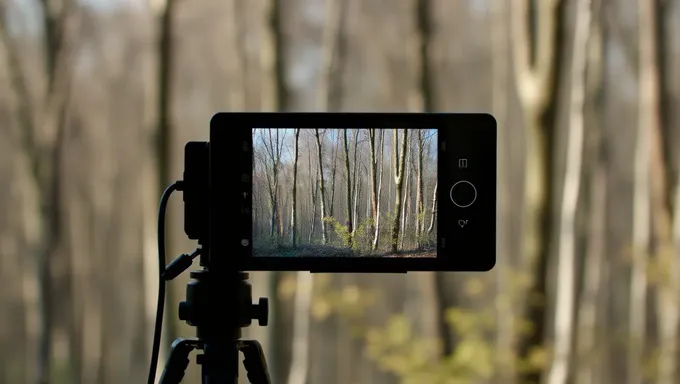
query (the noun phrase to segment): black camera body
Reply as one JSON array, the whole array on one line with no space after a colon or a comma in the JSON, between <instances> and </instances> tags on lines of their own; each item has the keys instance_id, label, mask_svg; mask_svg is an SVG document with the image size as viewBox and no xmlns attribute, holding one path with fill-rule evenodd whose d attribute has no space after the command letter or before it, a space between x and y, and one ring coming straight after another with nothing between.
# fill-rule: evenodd
<instances>
[{"instance_id":1,"label":"black camera body","mask_svg":"<svg viewBox=\"0 0 680 384\"><path fill-rule=\"evenodd\" d=\"M495 119L488 114L362 113L218 113L210 121L210 142L189 142L185 148L185 231L189 237L203 242L212 269L216 271L255 271L259 270L335 272L398 273L412 271L489 271L496 263L497 128ZM375 231L377 242L383 246L371 246L370 239ZM379 172L382 191L376 194ZM318 206L325 204L325 212L320 214ZM328 212L333 203L336 212ZM321 226L327 231L321 237ZM376 197L381 206L376 210Z\"/></svg>"}]
</instances>

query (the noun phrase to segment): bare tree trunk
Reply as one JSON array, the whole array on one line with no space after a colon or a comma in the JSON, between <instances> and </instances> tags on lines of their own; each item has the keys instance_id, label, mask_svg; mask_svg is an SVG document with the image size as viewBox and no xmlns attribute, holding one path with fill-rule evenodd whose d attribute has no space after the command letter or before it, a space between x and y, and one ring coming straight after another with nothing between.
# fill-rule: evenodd
<instances>
[{"instance_id":1,"label":"bare tree trunk","mask_svg":"<svg viewBox=\"0 0 680 384\"><path fill-rule=\"evenodd\" d=\"M393 161L395 171L394 176L396 196L395 197L395 216L392 224L391 237L391 253L396 254L398 251L398 244L400 233L400 222L404 174L404 168L405 164L408 138L408 130L404 128L402 136L403 136L400 149L398 145L398 129L394 129L393 132L394 136Z\"/></svg>"},{"instance_id":2,"label":"bare tree trunk","mask_svg":"<svg viewBox=\"0 0 680 384\"><path fill-rule=\"evenodd\" d=\"M423 135L422 130L419 129L417 133L417 143L418 147L417 156L417 178L416 205L416 219L415 223L416 227L415 233L416 239L416 247L421 248L421 235L424 231L425 215L423 177L424 170L423 167Z\"/></svg>"},{"instance_id":3,"label":"bare tree trunk","mask_svg":"<svg viewBox=\"0 0 680 384\"><path fill-rule=\"evenodd\" d=\"M293 247L296 247L297 231L297 224L296 220L297 216L297 209L296 205L297 201L296 197L297 185L298 161L298 146L299 140L300 130L299 128L295 130L294 159L293 170L292 193L291 223L291 243Z\"/></svg>"},{"instance_id":4,"label":"bare tree trunk","mask_svg":"<svg viewBox=\"0 0 680 384\"><path fill-rule=\"evenodd\" d=\"M586 72L592 12L590 0L580 0L577 4L575 35L573 45L571 86L566 166L560 215L560 238L559 238L557 287L555 303L555 322L554 326L555 350L552 365L548 375L548 384L566 384L569 377L571 360L573 356L572 345L574 333L574 322L576 271L576 213L578 206L582 171Z\"/></svg>"},{"instance_id":5,"label":"bare tree trunk","mask_svg":"<svg viewBox=\"0 0 680 384\"><path fill-rule=\"evenodd\" d=\"M333 152L333 163L331 173L331 195L329 205L330 205L329 212L329 216L334 217L335 197L336 184L337 164L337 160L339 149L339 140L336 140Z\"/></svg>"},{"instance_id":6,"label":"bare tree trunk","mask_svg":"<svg viewBox=\"0 0 680 384\"><path fill-rule=\"evenodd\" d=\"M588 93L593 100L590 109L589 125L591 134L586 141L591 143L588 150L590 163L588 201L588 236L583 268L583 288L580 295L578 313L576 350L577 362L575 382L581 384L594 384L599 382L596 373L596 364L601 363L599 356L594 358L597 346L598 299L600 299L604 273L606 230L607 170L604 156L603 129L606 124L603 108L604 90L605 47L606 41L604 34L602 19L602 1L596 1L594 7L592 32L588 47L590 51L590 58L588 66Z\"/></svg>"},{"instance_id":7,"label":"bare tree trunk","mask_svg":"<svg viewBox=\"0 0 680 384\"><path fill-rule=\"evenodd\" d=\"M369 167L371 183L371 210L373 223L371 226L371 230L374 231L377 219L377 173L378 160L376 156L376 129L374 128L367 129L369 138L370 162L370 167Z\"/></svg>"},{"instance_id":8,"label":"bare tree trunk","mask_svg":"<svg viewBox=\"0 0 680 384\"><path fill-rule=\"evenodd\" d=\"M362 187L361 169L360 169L355 183L355 187L354 196L355 196L354 203L354 217L353 222L355 223L354 228L354 232L356 233L357 228L360 224L362 219L359 208L359 203L361 199Z\"/></svg>"},{"instance_id":9,"label":"bare tree trunk","mask_svg":"<svg viewBox=\"0 0 680 384\"><path fill-rule=\"evenodd\" d=\"M321 218L322 244L327 244L326 212L326 203L324 183L323 159L322 154L322 147L319 129L315 127L315 135L317 147L318 166L320 189L320 196Z\"/></svg>"},{"instance_id":10,"label":"bare tree trunk","mask_svg":"<svg viewBox=\"0 0 680 384\"><path fill-rule=\"evenodd\" d=\"M287 383L290 384L306 384L308 380L309 362L309 345L310 323L311 318L310 311L312 297L313 281L313 276L311 273L302 271L297 273L296 284L296 290L294 308L293 340L292 353L292 360Z\"/></svg>"},{"instance_id":11,"label":"bare tree trunk","mask_svg":"<svg viewBox=\"0 0 680 384\"><path fill-rule=\"evenodd\" d=\"M358 146L358 140L359 130L355 128L354 133L353 168L352 173L353 194L352 199L352 230L350 231L352 239L354 239L355 232L358 225L358 220L357 203L359 196L358 192L360 180L360 176L357 178L358 166L357 158Z\"/></svg>"},{"instance_id":12,"label":"bare tree trunk","mask_svg":"<svg viewBox=\"0 0 680 384\"><path fill-rule=\"evenodd\" d=\"M351 249L352 245L353 226L352 217L352 184L350 167L349 150L348 135L348 131L345 127L343 130L343 142L345 158L345 166L346 188L346 220L347 224L348 238L344 240L348 245Z\"/></svg>"},{"instance_id":13,"label":"bare tree trunk","mask_svg":"<svg viewBox=\"0 0 680 384\"><path fill-rule=\"evenodd\" d=\"M372 249L375 253L379 244L380 227L381 209L382 184L384 167L384 155L383 151L384 147L384 131L382 128L380 131L379 146L379 155L378 165L379 169L378 182L378 187L376 199L376 210L375 225L374 236L372 245Z\"/></svg>"},{"instance_id":14,"label":"bare tree trunk","mask_svg":"<svg viewBox=\"0 0 680 384\"><path fill-rule=\"evenodd\" d=\"M341 99L340 92L341 87L338 84L337 80L339 76L337 76L344 61L345 49L343 42L343 26L346 14L346 1L342 0L326 0L326 27L324 31L323 41L322 64L322 73L318 90L319 110L324 111L336 111L340 106Z\"/></svg>"},{"instance_id":15,"label":"bare tree trunk","mask_svg":"<svg viewBox=\"0 0 680 384\"><path fill-rule=\"evenodd\" d=\"M175 0L161 0L155 4L154 16L156 20L157 33L155 37L157 46L156 71L157 80L155 85L157 89L155 97L156 105L155 128L154 132L156 163L156 201L160 196L163 190L171 183L171 174L173 154L172 150L174 139L170 108L173 96L172 78L174 69L174 56L173 25L175 5ZM165 342L161 348L168 351L179 332L179 320L170 310L165 313ZM177 302L176 298L181 294L172 287L166 291L167 303ZM166 228L172 228L172 215L167 215ZM173 258L173 248L171 243L168 247L168 254ZM159 361L161 367L163 362Z\"/></svg>"},{"instance_id":16,"label":"bare tree trunk","mask_svg":"<svg viewBox=\"0 0 680 384\"><path fill-rule=\"evenodd\" d=\"M510 55L508 34L509 30L507 16L510 4L509 0L494 0L492 7L492 68L493 74L492 110L498 126L498 154L499 158L498 165L499 184L497 225L498 249L504 249L505 257L498 257L496 271L496 304L497 318L504 320L497 323L495 342L496 348L496 359L495 382L499 384L514 384L515 365L513 359L513 343L515 338L513 332L516 314L512 305L512 299L507 291L509 286L511 264L509 260L512 256L508 246L506 225L508 218L508 180L500 176L506 174L506 151L505 141L509 138L508 130L500 127L505 127L508 119L509 71L506 58ZM433 200L433 213L428 235L433 227L436 202L436 191L437 187L435 184L435 196Z\"/></svg>"},{"instance_id":17,"label":"bare tree trunk","mask_svg":"<svg viewBox=\"0 0 680 384\"><path fill-rule=\"evenodd\" d=\"M319 183L317 177L319 173L312 171L313 167L312 162L312 147L308 139L307 141L308 157L308 173L311 185L311 194L312 214L310 220L309 243L312 243L315 230L316 217L317 211L317 199Z\"/></svg>"},{"instance_id":18,"label":"bare tree trunk","mask_svg":"<svg viewBox=\"0 0 680 384\"><path fill-rule=\"evenodd\" d=\"M640 26L639 31L639 95L638 128L637 147L635 151L635 176L633 208L633 258L631 274L630 311L629 327L630 345L628 368L628 382L632 384L642 382L643 378L642 368L647 336L646 332L647 328L646 320L648 283L647 268L649 262L650 240L650 205L651 193L649 185L650 157L651 142L650 131L656 129L658 122L656 113L658 81L654 60L653 26L647 27L646 23L652 15L652 2L641 0L637 3Z\"/></svg>"},{"instance_id":19,"label":"bare tree trunk","mask_svg":"<svg viewBox=\"0 0 680 384\"><path fill-rule=\"evenodd\" d=\"M247 90L248 68L246 56L245 41L243 23L239 20L244 11L243 3L238 0L231 0L227 2L229 7L227 27L229 28L228 35L231 39L231 41L235 54L232 53L227 59L229 68L233 74L230 79L229 94L229 103L232 110L239 111L243 111L247 110Z\"/></svg>"},{"instance_id":20,"label":"bare tree trunk","mask_svg":"<svg viewBox=\"0 0 680 384\"><path fill-rule=\"evenodd\" d=\"M18 144L27 160L33 189L35 193L35 205L31 214L37 217L35 244L28 244L37 257L36 271L38 288L37 297L37 360L34 368L37 383L48 383L50 379L50 370L54 308L51 301L54 296L52 279L54 262L59 261L57 251L61 237L61 177L66 125L65 121L71 94L73 48L79 16L79 5L69 1L60 4L50 1L43 1L39 3L42 13L44 57L47 85L43 103L33 105L28 88L27 75L20 61L17 47L5 24L7 19L5 5L0 3L0 38L6 50L11 86L17 100L16 117L20 125L20 131L16 133Z\"/></svg>"},{"instance_id":21,"label":"bare tree trunk","mask_svg":"<svg viewBox=\"0 0 680 384\"><path fill-rule=\"evenodd\" d=\"M432 207L430 223L428 227L427 232L429 234L431 234L434 228L434 224L436 216L437 208L437 193L438 183L436 180L433 191Z\"/></svg>"},{"instance_id":22,"label":"bare tree trunk","mask_svg":"<svg viewBox=\"0 0 680 384\"><path fill-rule=\"evenodd\" d=\"M545 347L546 308L548 265L553 228L551 209L556 196L550 176L553 170L556 117L564 41L565 20L565 0L514 0L510 9L513 40L513 53L518 91L523 105L528 142L525 183L526 215L524 223L524 255L531 269L531 285L527 294L528 299L524 320L533 323L532 331L522 336L518 343L519 358L526 359L538 349ZM533 367L518 374L518 382L541 382L541 369Z\"/></svg>"},{"instance_id":23,"label":"bare tree trunk","mask_svg":"<svg viewBox=\"0 0 680 384\"><path fill-rule=\"evenodd\" d=\"M401 214L400 233L401 233L399 249L402 250L404 249L404 240L407 228L407 217L409 212L410 204L410 194L411 190L410 185L411 170L412 166L411 151L411 147L410 143L407 143L406 150L407 152L405 160L405 190L403 196L401 210Z\"/></svg>"},{"instance_id":24,"label":"bare tree trunk","mask_svg":"<svg viewBox=\"0 0 680 384\"><path fill-rule=\"evenodd\" d=\"M670 138L664 135L668 132L665 126L668 122L666 106L668 104L664 84L670 80L662 77L666 74L663 52L666 48L666 29L664 15L667 1L659 0L645 3L645 10L640 10L640 43L648 48L640 50L640 55L645 54L651 55L641 61L640 70L647 73L644 78L650 83L645 86L652 95L650 102L646 123L651 135L650 167L652 234L652 251L660 268L664 272L656 286L656 317L659 336L658 384L673 384L677 376L678 340L678 331L680 316L679 308L680 292L678 292L678 267L677 254L674 248L672 231L673 221L673 209L671 199L672 190L670 178L672 174L671 157L665 144Z\"/></svg>"}]
</instances>

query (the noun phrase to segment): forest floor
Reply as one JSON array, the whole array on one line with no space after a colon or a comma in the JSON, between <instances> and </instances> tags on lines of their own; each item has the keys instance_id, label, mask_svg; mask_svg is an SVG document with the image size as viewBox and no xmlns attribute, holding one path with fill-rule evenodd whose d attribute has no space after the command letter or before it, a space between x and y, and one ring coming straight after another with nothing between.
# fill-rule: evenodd
<instances>
[{"instance_id":1,"label":"forest floor","mask_svg":"<svg viewBox=\"0 0 680 384\"><path fill-rule=\"evenodd\" d=\"M254 246L254 254L258 257L348 257L362 257L411 258L423 258L436 257L436 250L432 249L418 250L408 250L397 253L385 252L379 252L371 254L361 254L345 247L339 247L331 245L301 244L294 248L290 245L272 246Z\"/></svg>"}]
</instances>

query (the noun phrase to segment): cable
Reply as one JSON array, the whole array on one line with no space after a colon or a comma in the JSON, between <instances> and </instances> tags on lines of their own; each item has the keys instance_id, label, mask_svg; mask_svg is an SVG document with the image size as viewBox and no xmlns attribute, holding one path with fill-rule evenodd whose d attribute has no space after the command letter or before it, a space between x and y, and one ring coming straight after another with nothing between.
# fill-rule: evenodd
<instances>
[{"instance_id":1,"label":"cable","mask_svg":"<svg viewBox=\"0 0 680 384\"><path fill-rule=\"evenodd\" d=\"M152 349L152 353L148 379L148 384L155 384L155 379L160 347L165 296L165 281L162 276L165 272L165 222L166 210L169 199L173 192L183 190L183 181L176 181L165 189L161 197L160 202L158 216L158 231L157 235L158 243L159 281L159 286L157 308Z\"/></svg>"}]
</instances>

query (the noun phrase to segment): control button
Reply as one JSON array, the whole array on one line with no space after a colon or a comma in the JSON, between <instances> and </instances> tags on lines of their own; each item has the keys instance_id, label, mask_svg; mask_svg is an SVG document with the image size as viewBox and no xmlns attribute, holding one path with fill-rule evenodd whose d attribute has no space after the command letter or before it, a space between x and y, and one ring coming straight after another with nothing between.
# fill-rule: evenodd
<instances>
[{"instance_id":1,"label":"control button","mask_svg":"<svg viewBox=\"0 0 680 384\"><path fill-rule=\"evenodd\" d=\"M463 228L468 224L468 220L464 219L460 219L459 221L458 219L458 225L462 228Z\"/></svg>"},{"instance_id":2,"label":"control button","mask_svg":"<svg viewBox=\"0 0 680 384\"><path fill-rule=\"evenodd\" d=\"M242 213L246 215L248 215L252 212L251 211L249 207L243 207L242 209Z\"/></svg>"},{"instance_id":3,"label":"control button","mask_svg":"<svg viewBox=\"0 0 680 384\"><path fill-rule=\"evenodd\" d=\"M242 239L241 241L241 245L245 247L247 247L250 243L248 239Z\"/></svg>"},{"instance_id":4,"label":"control button","mask_svg":"<svg viewBox=\"0 0 680 384\"><path fill-rule=\"evenodd\" d=\"M468 164L468 160L466 158L462 158L458 160L458 167L461 169L467 168Z\"/></svg>"},{"instance_id":5,"label":"control button","mask_svg":"<svg viewBox=\"0 0 680 384\"><path fill-rule=\"evenodd\" d=\"M241 177L241 181L245 183L249 181L249 175L247 174L242 174Z\"/></svg>"},{"instance_id":6,"label":"control button","mask_svg":"<svg viewBox=\"0 0 680 384\"><path fill-rule=\"evenodd\" d=\"M248 195L248 192L242 192L243 199L247 199Z\"/></svg>"},{"instance_id":7,"label":"control button","mask_svg":"<svg viewBox=\"0 0 680 384\"><path fill-rule=\"evenodd\" d=\"M457 206L461 208L465 208L471 206L475 201L477 197L477 191L473 184L468 181L463 180L455 183L452 187L450 191L450 197L453 203Z\"/></svg>"}]
</instances>

